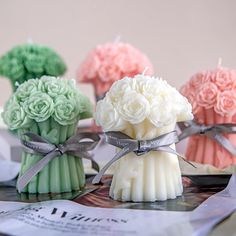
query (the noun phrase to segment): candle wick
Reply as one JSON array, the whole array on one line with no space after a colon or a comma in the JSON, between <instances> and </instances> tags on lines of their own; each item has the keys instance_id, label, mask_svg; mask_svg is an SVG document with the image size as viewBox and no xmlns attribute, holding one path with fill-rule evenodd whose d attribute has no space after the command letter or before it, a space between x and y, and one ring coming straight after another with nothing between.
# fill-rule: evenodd
<instances>
[{"instance_id":1,"label":"candle wick","mask_svg":"<svg viewBox=\"0 0 236 236\"><path fill-rule=\"evenodd\" d=\"M143 71L142 73L143 77L149 69L150 68L146 66Z\"/></svg>"},{"instance_id":2,"label":"candle wick","mask_svg":"<svg viewBox=\"0 0 236 236\"><path fill-rule=\"evenodd\" d=\"M222 63L222 58L220 56L218 59L218 66L216 67L221 67Z\"/></svg>"},{"instance_id":3,"label":"candle wick","mask_svg":"<svg viewBox=\"0 0 236 236\"><path fill-rule=\"evenodd\" d=\"M121 39L121 35L117 35L114 40L114 43L119 43Z\"/></svg>"}]
</instances>

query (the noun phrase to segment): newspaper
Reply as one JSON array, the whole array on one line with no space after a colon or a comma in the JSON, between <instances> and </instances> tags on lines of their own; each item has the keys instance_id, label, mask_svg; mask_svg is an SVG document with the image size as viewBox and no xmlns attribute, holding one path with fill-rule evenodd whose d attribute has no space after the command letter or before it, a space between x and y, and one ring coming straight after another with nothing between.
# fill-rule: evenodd
<instances>
[{"instance_id":1,"label":"newspaper","mask_svg":"<svg viewBox=\"0 0 236 236\"><path fill-rule=\"evenodd\" d=\"M114 236L122 235L126 236L135 235L167 235L171 236L176 234L184 236L186 235L205 236L219 223L236 211L236 175L232 175L228 185L224 190L213 195L206 200L192 211L163 211L128 209L105 208L85 206L68 200L56 200L34 203L0 202L0 232L12 235L20 236L37 235L57 236L64 235L70 236L77 235L91 235Z\"/></svg>"},{"instance_id":2,"label":"newspaper","mask_svg":"<svg viewBox=\"0 0 236 236\"><path fill-rule=\"evenodd\" d=\"M40 235L55 236L53 235L61 236L66 234L67 236L80 235L114 235L112 236L121 235L173 235L177 227L178 229L179 235L188 235L192 233L192 228L190 224L188 224L189 212L150 211L123 209L104 209L84 206L67 200L54 200L44 202L29 204L30 203L7 202L0 202L0 232L12 235L36 236ZM169 231L170 225L172 230L169 233Z\"/></svg>"}]
</instances>

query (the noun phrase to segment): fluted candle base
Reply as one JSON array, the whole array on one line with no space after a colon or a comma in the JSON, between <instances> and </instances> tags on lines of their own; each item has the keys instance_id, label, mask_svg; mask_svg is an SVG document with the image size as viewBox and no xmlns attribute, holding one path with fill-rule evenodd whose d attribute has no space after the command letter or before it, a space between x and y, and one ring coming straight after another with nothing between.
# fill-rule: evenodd
<instances>
[{"instance_id":1,"label":"fluted candle base","mask_svg":"<svg viewBox=\"0 0 236 236\"><path fill-rule=\"evenodd\" d=\"M42 171L37 174L25 187L22 192L35 193L54 193L69 192L75 190L79 190L83 188L85 184L85 177L83 165L82 160L78 157L71 155L67 154L63 154L62 156L55 157L48 165L44 167ZM72 125L65 126L59 125L56 121L51 118L43 122L39 123L33 122L30 130L19 130L19 137L26 138L22 135L27 131L29 131L38 134L52 143L57 144L64 143L69 137L73 136L76 130L77 123ZM33 154L24 152L22 153L21 170L19 176L23 175L26 171L42 159L42 155Z\"/></svg>"},{"instance_id":2,"label":"fluted candle base","mask_svg":"<svg viewBox=\"0 0 236 236\"><path fill-rule=\"evenodd\" d=\"M226 168L229 166L236 164L236 157L229 153L225 148L221 146L213 140L209 139L207 136L201 135L195 135L190 137L188 143L186 151L186 157L188 160L204 164L209 164L221 169ZM216 113L213 108L211 109L204 109L198 114L197 121L200 123L208 125L211 124L234 123L236 123L236 117L224 117ZM228 134L224 136L234 145L236 145L236 134Z\"/></svg>"},{"instance_id":3,"label":"fluted candle base","mask_svg":"<svg viewBox=\"0 0 236 236\"><path fill-rule=\"evenodd\" d=\"M152 151L142 156L137 156L133 153L129 154L117 161L113 178L110 190L110 195L113 199L122 201L145 202L163 201L169 199L173 199L182 194L183 189L180 170L177 156L166 152L156 151ZM146 139L150 139L174 130L175 123L161 128L157 128L146 122L140 125L128 127L125 131L122 131L133 138L145 140ZM175 145L170 146L175 150Z\"/></svg>"}]
</instances>

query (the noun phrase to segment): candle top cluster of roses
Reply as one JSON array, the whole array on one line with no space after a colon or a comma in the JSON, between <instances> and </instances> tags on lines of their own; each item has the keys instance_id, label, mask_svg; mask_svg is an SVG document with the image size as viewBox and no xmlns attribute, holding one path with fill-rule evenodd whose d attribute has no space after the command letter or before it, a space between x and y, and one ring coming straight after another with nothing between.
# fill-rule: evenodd
<instances>
[{"instance_id":1,"label":"candle top cluster of roses","mask_svg":"<svg viewBox=\"0 0 236 236\"><path fill-rule=\"evenodd\" d=\"M193 108L193 114L196 115L200 114L202 108L209 109L213 108L215 112L223 116L233 116L236 112L236 72L235 70L219 67L214 70L205 71L194 75L192 77L180 90L183 95L187 97Z\"/></svg>"},{"instance_id":2,"label":"candle top cluster of roses","mask_svg":"<svg viewBox=\"0 0 236 236\"><path fill-rule=\"evenodd\" d=\"M151 63L148 58L144 54L134 47L129 44L120 42L115 42L113 43L108 43L103 45L99 45L94 49L92 50L84 61L80 66L77 75L78 80L84 82L88 82L93 84L95 88L96 95L101 96L109 89L113 82L118 80L126 76L132 77L137 74L142 73L146 66L150 69L146 72L151 75L153 72L153 68Z\"/></svg>"},{"instance_id":3,"label":"candle top cluster of roses","mask_svg":"<svg viewBox=\"0 0 236 236\"><path fill-rule=\"evenodd\" d=\"M13 130L17 129L30 127L33 122L42 122L52 117L57 122L62 125L68 125L76 123L80 119L84 119L92 116L92 105L87 97L82 94L76 87L75 83L71 80L67 80L49 76L44 76L39 79L31 79L20 85L15 93L14 93L6 104L2 114L4 122L8 125L9 128Z\"/></svg>"},{"instance_id":4,"label":"candle top cluster of roses","mask_svg":"<svg viewBox=\"0 0 236 236\"><path fill-rule=\"evenodd\" d=\"M19 85L20 84L29 79L38 78L44 75L56 76L60 76L64 74L66 70L66 65L62 59L55 51L48 47L32 43L28 43L26 44L17 46L12 49L0 58L0 75L4 76L10 79L12 82L14 90L18 89L15 85L16 81Z\"/></svg>"},{"instance_id":5,"label":"candle top cluster of roses","mask_svg":"<svg viewBox=\"0 0 236 236\"><path fill-rule=\"evenodd\" d=\"M111 88L106 94L105 98L97 103L96 111L95 115L97 124L101 126L106 131L121 131L125 128L127 124L139 124L146 120L150 122L157 127L161 127L176 121L180 121L189 120L193 118L191 110L192 110L191 106L187 99L179 93L176 89L172 87L164 80L153 77L141 75L137 75L133 78L127 77L114 83Z\"/></svg>"}]
</instances>

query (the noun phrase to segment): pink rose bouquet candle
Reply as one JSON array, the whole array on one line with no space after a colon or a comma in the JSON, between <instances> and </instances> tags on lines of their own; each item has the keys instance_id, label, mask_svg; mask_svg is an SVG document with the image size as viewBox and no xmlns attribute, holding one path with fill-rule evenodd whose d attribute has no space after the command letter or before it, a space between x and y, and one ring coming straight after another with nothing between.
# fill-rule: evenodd
<instances>
[{"instance_id":1,"label":"pink rose bouquet candle","mask_svg":"<svg viewBox=\"0 0 236 236\"><path fill-rule=\"evenodd\" d=\"M137 74L142 73L147 66L148 68L146 74L150 76L153 72L153 67L151 63L147 57L141 52L137 49L131 45L127 43L117 42L112 43L107 43L103 45L99 45L89 53L78 69L77 76L78 81L88 83L92 83L95 89L96 98L98 100L104 96L114 82L126 76L132 77Z\"/></svg>"},{"instance_id":2,"label":"pink rose bouquet candle","mask_svg":"<svg viewBox=\"0 0 236 236\"><path fill-rule=\"evenodd\" d=\"M186 83L181 89L182 94L187 97L193 108L193 112L196 122L206 125L229 123L229 124L236 123L236 70L229 69L219 66L214 70L205 71L193 75L189 82ZM219 168L224 168L236 163L236 157L219 144L205 135L194 135L189 138L186 153L187 160L213 165ZM236 145L236 134L223 134L232 144Z\"/></svg>"}]
</instances>

